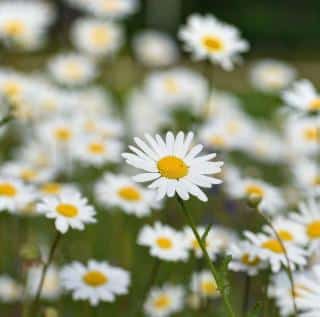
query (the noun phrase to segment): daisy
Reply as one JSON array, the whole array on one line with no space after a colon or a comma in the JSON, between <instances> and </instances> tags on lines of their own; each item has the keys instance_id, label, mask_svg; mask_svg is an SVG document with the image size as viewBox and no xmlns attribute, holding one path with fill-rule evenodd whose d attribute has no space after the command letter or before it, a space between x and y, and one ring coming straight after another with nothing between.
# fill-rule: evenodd
<instances>
[{"instance_id":1,"label":"daisy","mask_svg":"<svg viewBox=\"0 0 320 317\"><path fill-rule=\"evenodd\" d=\"M217 284L212 275L210 271L204 270L204 271L193 273L191 280L190 289L191 287L192 292L199 295L204 298L215 298L220 296L220 295Z\"/></svg>"},{"instance_id":2,"label":"daisy","mask_svg":"<svg viewBox=\"0 0 320 317\"><path fill-rule=\"evenodd\" d=\"M79 230L83 230L85 224L90 223L96 223L95 215L95 211L93 207L89 205L86 198L82 197L79 192L63 192L58 195L49 197L43 197L41 202L37 204L37 209L39 213L44 214L48 218L55 219L55 223L56 229L60 232L64 234L68 231L69 227Z\"/></svg>"},{"instance_id":3,"label":"daisy","mask_svg":"<svg viewBox=\"0 0 320 317\"><path fill-rule=\"evenodd\" d=\"M249 241L259 249L258 255L261 260L268 261L270 265L273 272L279 272L282 266L287 267L288 265L287 260L285 254L285 249L289 259L291 269L293 270L297 268L297 267L301 267L307 264L306 258L307 252L303 249L297 245L283 241L284 249L280 243L274 235L265 234L261 233L255 234L251 232L247 231L244 234Z\"/></svg>"},{"instance_id":4,"label":"daisy","mask_svg":"<svg viewBox=\"0 0 320 317\"><path fill-rule=\"evenodd\" d=\"M124 153L123 156L128 164L147 172L134 177L135 181L140 182L153 181L149 187L157 190L157 199L161 199L166 195L171 198L177 193L181 198L185 200L189 199L189 194L195 196L202 201L208 201L207 197L199 187L209 188L214 184L221 184L220 180L214 177L208 176L220 172L223 162L215 162L211 161L217 154L213 154L197 157L203 148L200 144L193 147L191 145L193 138L192 131L185 136L183 132L179 132L175 138L172 132L168 132L164 141L158 134L154 138L149 135L144 136L149 144L139 138L134 139L138 147L129 146L133 153Z\"/></svg>"},{"instance_id":5,"label":"daisy","mask_svg":"<svg viewBox=\"0 0 320 317\"><path fill-rule=\"evenodd\" d=\"M121 27L113 22L109 21L102 21L90 18L79 18L74 24L71 31L71 39L74 44L76 48L83 52L96 57L100 57L108 55L113 55L119 50L122 45L123 41L123 33Z\"/></svg>"},{"instance_id":6,"label":"daisy","mask_svg":"<svg viewBox=\"0 0 320 317\"><path fill-rule=\"evenodd\" d=\"M142 64L149 67L160 67L173 65L178 60L179 56L179 51L177 45L173 39L168 35L164 33L154 30L147 30L135 35L133 42L133 47L136 59Z\"/></svg>"},{"instance_id":7,"label":"daisy","mask_svg":"<svg viewBox=\"0 0 320 317\"><path fill-rule=\"evenodd\" d=\"M288 87L293 81L296 78L297 74L296 70L290 65L284 62L276 60L270 59L264 59L266 60L261 60L254 63L250 71L250 79L252 86L258 90L269 93L278 92Z\"/></svg>"},{"instance_id":8,"label":"daisy","mask_svg":"<svg viewBox=\"0 0 320 317\"><path fill-rule=\"evenodd\" d=\"M153 226L145 225L141 230L138 236L137 242L139 245L146 246L150 248L150 254L155 257L159 258L163 260L172 261L186 261L188 257L188 246L183 234L166 225L156 222Z\"/></svg>"},{"instance_id":9,"label":"daisy","mask_svg":"<svg viewBox=\"0 0 320 317\"><path fill-rule=\"evenodd\" d=\"M187 25L181 28L179 34L180 39L185 43L185 48L187 51L192 53L196 60L202 60L207 58L214 63L220 64L225 70L231 70L235 61L239 60L239 54L248 51L249 47L249 43L241 38L239 32L235 27L220 21L211 15L202 16L197 14L193 14L188 18Z\"/></svg>"},{"instance_id":10,"label":"daisy","mask_svg":"<svg viewBox=\"0 0 320 317\"><path fill-rule=\"evenodd\" d=\"M96 185L96 197L101 203L107 207L118 207L128 214L133 214L139 217L142 217L150 214L153 209L158 209L160 206L159 202L154 200L155 193L140 186L132 181L132 179L124 175L117 175L110 173L106 173L100 181Z\"/></svg>"},{"instance_id":11,"label":"daisy","mask_svg":"<svg viewBox=\"0 0 320 317\"><path fill-rule=\"evenodd\" d=\"M75 185L71 184L62 183L58 182L52 182L54 181L50 182L47 182L43 183L38 186L38 190L39 192L42 197L49 196L55 196L60 194L63 192L75 192L77 191L77 187Z\"/></svg>"},{"instance_id":12,"label":"daisy","mask_svg":"<svg viewBox=\"0 0 320 317\"><path fill-rule=\"evenodd\" d=\"M130 283L130 274L126 271L120 268L109 265L106 261L100 262L93 260L89 260L88 264L85 265L79 262L74 262L64 267L61 272L61 281L62 287L71 292L74 300L88 300L92 306L98 305L100 301L107 302L113 302L117 295L123 295L127 294Z\"/></svg>"},{"instance_id":13,"label":"daisy","mask_svg":"<svg viewBox=\"0 0 320 317\"><path fill-rule=\"evenodd\" d=\"M169 284L166 284L161 287L155 287L151 289L149 294L144 304L144 310L147 315L151 317L166 317L176 313L182 311L184 303L184 291L182 287Z\"/></svg>"},{"instance_id":14,"label":"daisy","mask_svg":"<svg viewBox=\"0 0 320 317\"><path fill-rule=\"evenodd\" d=\"M4 274L5 275L0 275L0 301L7 303L10 303L19 301L22 299L23 287L16 282L13 278L8 275Z\"/></svg>"},{"instance_id":15,"label":"daisy","mask_svg":"<svg viewBox=\"0 0 320 317\"><path fill-rule=\"evenodd\" d=\"M92 60L88 57L79 54L73 53L69 53L65 54L60 54L56 56L49 60L48 69L50 74L59 84L69 86L76 86L88 84L89 82L93 80L97 72L96 67Z\"/></svg>"},{"instance_id":16,"label":"daisy","mask_svg":"<svg viewBox=\"0 0 320 317\"><path fill-rule=\"evenodd\" d=\"M309 80L304 79L298 81L294 83L292 87L285 91L283 93L282 97L285 104L293 107L300 110L308 112L320 111L320 95L314 86Z\"/></svg>"},{"instance_id":17,"label":"daisy","mask_svg":"<svg viewBox=\"0 0 320 317\"><path fill-rule=\"evenodd\" d=\"M238 241L230 246L229 252L232 256L232 260L229 264L228 268L231 270L236 272L241 271L245 272L251 276L257 275L261 270L267 268L267 263L260 258L257 254L259 252L255 246L247 241Z\"/></svg>"}]
</instances>

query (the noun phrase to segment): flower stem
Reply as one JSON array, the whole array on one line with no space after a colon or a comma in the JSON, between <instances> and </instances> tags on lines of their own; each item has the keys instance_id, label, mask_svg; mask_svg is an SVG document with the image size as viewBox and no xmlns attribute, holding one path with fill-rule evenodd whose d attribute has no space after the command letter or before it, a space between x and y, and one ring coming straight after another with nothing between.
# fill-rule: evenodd
<instances>
[{"instance_id":1,"label":"flower stem","mask_svg":"<svg viewBox=\"0 0 320 317\"><path fill-rule=\"evenodd\" d=\"M251 277L247 274L245 275L244 288L244 293L242 307L242 315L245 317L249 307L249 299L250 291Z\"/></svg>"},{"instance_id":2,"label":"flower stem","mask_svg":"<svg viewBox=\"0 0 320 317\"><path fill-rule=\"evenodd\" d=\"M40 282L37 290L33 304L32 315L29 317L37 317L37 314L39 310L39 303L42 290L46 275L48 269L53 259L56 249L61 238L61 233L57 232L50 249L49 255L46 263L44 264L42 269Z\"/></svg>"},{"instance_id":3,"label":"flower stem","mask_svg":"<svg viewBox=\"0 0 320 317\"><path fill-rule=\"evenodd\" d=\"M221 279L220 279L218 270L215 267L210 258L208 254L205 246L196 228L196 226L193 219L191 215L187 210L185 206L184 202L181 198L177 196L177 199L186 218L188 223L191 228L198 243L203 253L205 261L206 261L207 265L208 265L212 275L216 282L224 303L224 305L229 317L235 317L235 314L233 310L229 299L225 291L224 285L221 283Z\"/></svg>"},{"instance_id":4,"label":"flower stem","mask_svg":"<svg viewBox=\"0 0 320 317\"><path fill-rule=\"evenodd\" d=\"M294 279L289 257L287 251L283 242L277 231L274 227L272 223L269 218L260 211L258 210L260 214L265 221L269 226L280 244L284 254L287 264L286 272L290 282L291 292L293 304L293 308L294 312L293 316L297 317L298 315L298 310L295 298L294 283Z\"/></svg>"}]
</instances>

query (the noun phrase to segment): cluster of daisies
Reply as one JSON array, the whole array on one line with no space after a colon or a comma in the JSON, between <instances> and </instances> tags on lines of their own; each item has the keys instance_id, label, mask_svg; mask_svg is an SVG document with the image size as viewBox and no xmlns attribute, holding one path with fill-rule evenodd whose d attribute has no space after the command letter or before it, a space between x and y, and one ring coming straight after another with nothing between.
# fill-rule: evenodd
<instances>
[{"instance_id":1,"label":"cluster of daisies","mask_svg":"<svg viewBox=\"0 0 320 317\"><path fill-rule=\"evenodd\" d=\"M49 218L58 238L74 230L84 230L98 221L98 211L121 213L138 218L141 224L134 244L155 260L156 265L162 262L196 263L192 272L181 281L177 279L160 284L152 283L140 299L141 307L147 317L165 317L190 309L197 311L209 309L211 302L226 296L221 291L219 283L204 264L204 248L211 263L218 263L227 255L233 256L227 269L249 277L270 275L266 295L276 303L281 316L295 315L297 308L301 317L318 317L320 293L320 219L319 202L320 174L318 166L320 93L310 80L299 78L298 71L285 62L269 59L255 62L250 69L248 79L254 89L264 98L274 97L282 107L274 115L275 126L251 117L245 110L245 103L236 95L213 87L203 74L185 66L177 66L181 54L177 42L167 34L150 29L135 34L129 43L135 60L149 70L141 83L136 83L123 99L116 99L110 89L105 87L103 72L121 53L126 43L124 20L138 11L140 4L135 0L68 0L64 3L74 14L66 34L72 48L54 53L36 72L27 73L8 67L0 67L0 136L5 147L0 168L0 211L14 217ZM129 268L124 269L111 263L119 263L117 259L77 261L61 264L54 259L52 246L44 245L40 251L40 260L28 263L25 277L20 279L11 277L0 266L0 300L6 303L29 302L38 296L45 301L56 301L66 293L71 293L74 300L87 300L93 307L102 302L113 302L119 295L127 295L134 280ZM218 20L215 16L192 14L176 35L196 61L207 61L231 71L250 47L237 28ZM50 28L59 18L53 6L41 1L7 1L0 2L0 49L12 51L36 51L49 40ZM229 228L216 224L207 226L216 210L210 198L215 195L234 205L242 212L260 214L265 223L254 231ZM181 204L192 198L209 203L200 224L194 228L202 239L203 249L190 227L172 222L169 199L175 196ZM263 168L281 169L284 180L281 186L273 184ZM234 163L242 155L251 165L240 168Z\"/></svg>"}]
</instances>

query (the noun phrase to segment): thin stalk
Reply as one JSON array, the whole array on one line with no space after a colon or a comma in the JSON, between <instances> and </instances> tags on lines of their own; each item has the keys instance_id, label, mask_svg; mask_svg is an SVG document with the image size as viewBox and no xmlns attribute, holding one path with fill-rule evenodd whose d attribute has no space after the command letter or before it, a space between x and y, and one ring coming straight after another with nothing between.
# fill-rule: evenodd
<instances>
[{"instance_id":1,"label":"thin stalk","mask_svg":"<svg viewBox=\"0 0 320 317\"><path fill-rule=\"evenodd\" d=\"M290 265L290 260L287 251L283 242L277 231L268 217L261 212L259 210L259 214L262 216L265 221L269 226L280 244L284 254L287 264L287 266L286 271L290 282L291 292L293 304L294 314L292 314L296 317L298 316L298 311L296 302L295 298L294 283L294 279L292 269Z\"/></svg>"},{"instance_id":2,"label":"thin stalk","mask_svg":"<svg viewBox=\"0 0 320 317\"><path fill-rule=\"evenodd\" d=\"M52 261L59 242L61 238L61 233L57 232L50 249L49 255L47 261L43 266L42 272L41 273L41 277L40 281L36 294L33 304L32 315L29 316L31 317L37 317L37 314L39 310L39 306L40 298L42 290L46 275L48 269Z\"/></svg>"},{"instance_id":3,"label":"thin stalk","mask_svg":"<svg viewBox=\"0 0 320 317\"><path fill-rule=\"evenodd\" d=\"M210 258L208 254L205 246L196 228L196 226L193 219L191 215L187 210L185 206L184 202L181 198L177 196L177 199L186 218L189 225L192 230L203 253L204 257L205 260L210 270L212 275L216 282L224 303L224 305L229 317L235 317L235 314L233 310L229 299L225 292L223 285L221 285L218 271L215 267Z\"/></svg>"},{"instance_id":4,"label":"thin stalk","mask_svg":"<svg viewBox=\"0 0 320 317\"><path fill-rule=\"evenodd\" d=\"M251 277L247 274L245 275L244 288L244 294L242 306L242 315L245 316L248 311L249 305L249 297L250 293Z\"/></svg>"}]
</instances>

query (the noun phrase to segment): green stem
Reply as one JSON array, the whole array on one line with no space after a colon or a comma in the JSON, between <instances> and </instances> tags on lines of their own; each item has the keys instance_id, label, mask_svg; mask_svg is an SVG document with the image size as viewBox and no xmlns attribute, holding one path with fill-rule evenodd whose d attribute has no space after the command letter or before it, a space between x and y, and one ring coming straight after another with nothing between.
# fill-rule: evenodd
<instances>
[{"instance_id":1,"label":"green stem","mask_svg":"<svg viewBox=\"0 0 320 317\"><path fill-rule=\"evenodd\" d=\"M242 315L245 317L249 307L249 299L250 291L251 277L247 274L245 275L244 288L244 292L242 308Z\"/></svg>"},{"instance_id":2,"label":"green stem","mask_svg":"<svg viewBox=\"0 0 320 317\"><path fill-rule=\"evenodd\" d=\"M181 198L177 196L177 199L188 222L189 226L190 226L197 241L203 253L205 261L206 261L207 265L208 265L212 275L216 282L224 303L224 305L229 317L235 317L235 314L233 310L229 299L225 291L224 285L221 282L218 271L213 264L208 254L205 246L196 228L196 226L193 219L191 215L187 210L185 206L184 202Z\"/></svg>"},{"instance_id":3,"label":"green stem","mask_svg":"<svg viewBox=\"0 0 320 317\"><path fill-rule=\"evenodd\" d=\"M13 119L13 116L10 114L7 115L1 119L0 120L0 127L8 123L9 122Z\"/></svg>"}]
</instances>

